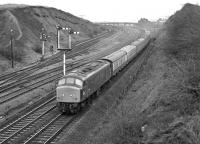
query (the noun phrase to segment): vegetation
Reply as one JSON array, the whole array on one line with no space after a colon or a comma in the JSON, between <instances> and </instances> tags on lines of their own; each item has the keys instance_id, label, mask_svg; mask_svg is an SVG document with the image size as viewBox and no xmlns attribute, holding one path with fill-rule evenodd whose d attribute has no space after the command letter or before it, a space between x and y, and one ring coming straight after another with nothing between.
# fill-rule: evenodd
<instances>
[{"instance_id":1,"label":"vegetation","mask_svg":"<svg viewBox=\"0 0 200 144\"><path fill-rule=\"evenodd\" d=\"M149 20L145 18L141 18L138 22L139 24L146 23L150 23L150 21Z\"/></svg>"},{"instance_id":2,"label":"vegetation","mask_svg":"<svg viewBox=\"0 0 200 144\"><path fill-rule=\"evenodd\" d=\"M15 60L23 63L19 63L19 65L25 63L32 61L36 61L36 60L41 53L40 44L41 44L40 37L41 29L44 28L47 32L48 37L45 43L45 47L50 47L50 45L56 46L56 33L57 35L56 25L58 24L64 27L70 27L76 31L80 31L80 34L72 37L72 42L79 40L83 40L93 36L100 33L106 29L99 25L94 24L86 20L82 19L60 10L53 8L49 8L38 6L31 6L9 5L1 6L0 17L0 55L7 59L10 59L10 54L9 50L10 44L10 28L14 29L14 38L16 43L15 46L16 51L15 52ZM66 45L66 40L68 39L68 35L66 31L63 31L59 33L61 37L64 37L64 39L60 41L62 47ZM27 60L28 55L32 56ZM3 65L3 62L0 66Z\"/></svg>"},{"instance_id":3,"label":"vegetation","mask_svg":"<svg viewBox=\"0 0 200 144\"><path fill-rule=\"evenodd\" d=\"M36 45L33 49L34 51L40 54L42 54L42 46L38 45Z\"/></svg>"},{"instance_id":4,"label":"vegetation","mask_svg":"<svg viewBox=\"0 0 200 144\"><path fill-rule=\"evenodd\" d=\"M165 55L169 60L167 64L167 70L164 75L165 80L161 89L159 89L158 96L159 96L152 104L150 108L147 113L150 114L154 113L154 116L150 117L151 121L154 121L157 125L159 130L157 132L154 136L152 136L150 141L154 143L159 143L159 141L166 144L200 144L199 126L200 116L199 118L200 108L200 54L199 47L200 43L199 39L200 33L200 7L195 5L185 4L183 8L168 19L165 25L164 33L166 34L162 37L163 50Z\"/></svg>"},{"instance_id":5,"label":"vegetation","mask_svg":"<svg viewBox=\"0 0 200 144\"><path fill-rule=\"evenodd\" d=\"M21 61L23 56L24 56L24 52L23 48L20 48L16 46L19 44L14 43L17 45L13 46L13 48L14 60L20 62ZM12 47L8 46L5 48L0 49L0 54L10 60L11 60L11 48Z\"/></svg>"},{"instance_id":6,"label":"vegetation","mask_svg":"<svg viewBox=\"0 0 200 144\"><path fill-rule=\"evenodd\" d=\"M143 65L142 71L138 76L129 92L130 94L127 96L114 107L111 112L108 112L108 116L96 130L93 135L93 143L138 144L200 144L200 63L200 53L199 49L200 43L200 7L195 5L187 4L168 19L164 26L164 27L157 37L155 43L153 43L152 53L149 58L147 63Z\"/></svg>"}]
</instances>

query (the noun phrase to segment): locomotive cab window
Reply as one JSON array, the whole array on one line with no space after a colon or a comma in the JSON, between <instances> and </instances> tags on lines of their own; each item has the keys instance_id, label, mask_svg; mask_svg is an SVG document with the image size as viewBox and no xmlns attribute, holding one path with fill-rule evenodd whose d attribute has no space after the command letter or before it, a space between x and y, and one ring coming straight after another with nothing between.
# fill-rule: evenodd
<instances>
[{"instance_id":1,"label":"locomotive cab window","mask_svg":"<svg viewBox=\"0 0 200 144\"><path fill-rule=\"evenodd\" d=\"M66 81L67 84L74 84L82 87L83 83L80 79L73 78L69 77L71 78L67 78Z\"/></svg>"},{"instance_id":2,"label":"locomotive cab window","mask_svg":"<svg viewBox=\"0 0 200 144\"><path fill-rule=\"evenodd\" d=\"M67 84L74 84L74 78L67 78L66 81Z\"/></svg>"},{"instance_id":3,"label":"locomotive cab window","mask_svg":"<svg viewBox=\"0 0 200 144\"><path fill-rule=\"evenodd\" d=\"M61 79L60 81L59 79L58 85L62 85L65 84L65 79Z\"/></svg>"},{"instance_id":4,"label":"locomotive cab window","mask_svg":"<svg viewBox=\"0 0 200 144\"><path fill-rule=\"evenodd\" d=\"M81 80L77 79L75 79L75 84L78 85L82 87L83 83Z\"/></svg>"}]
</instances>

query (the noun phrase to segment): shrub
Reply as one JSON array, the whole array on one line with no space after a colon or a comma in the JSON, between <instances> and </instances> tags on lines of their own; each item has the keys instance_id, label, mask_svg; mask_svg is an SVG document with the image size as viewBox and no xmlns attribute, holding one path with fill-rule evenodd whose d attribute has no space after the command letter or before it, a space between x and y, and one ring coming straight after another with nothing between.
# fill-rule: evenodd
<instances>
[{"instance_id":1,"label":"shrub","mask_svg":"<svg viewBox=\"0 0 200 144\"><path fill-rule=\"evenodd\" d=\"M24 54L24 50L22 48L14 47L13 49L14 59L15 61L19 61L20 62L21 61ZM10 60L11 60L11 48L9 47L5 48L4 48L0 50L0 54Z\"/></svg>"},{"instance_id":2,"label":"shrub","mask_svg":"<svg viewBox=\"0 0 200 144\"><path fill-rule=\"evenodd\" d=\"M34 13L34 16L35 14L38 18L39 17L41 16L37 13Z\"/></svg>"},{"instance_id":3,"label":"shrub","mask_svg":"<svg viewBox=\"0 0 200 144\"><path fill-rule=\"evenodd\" d=\"M189 118L190 120L184 124L185 125L181 127L173 130L170 134L165 137L164 138L163 142L166 144L199 144L200 142L200 121L199 112L197 115Z\"/></svg>"},{"instance_id":4,"label":"shrub","mask_svg":"<svg viewBox=\"0 0 200 144\"><path fill-rule=\"evenodd\" d=\"M37 44L34 48L33 46L33 50L38 53L41 54L42 52L42 47L38 45Z\"/></svg>"},{"instance_id":5,"label":"shrub","mask_svg":"<svg viewBox=\"0 0 200 144\"><path fill-rule=\"evenodd\" d=\"M165 23L167 33L165 45L166 45L166 52L183 60L184 58L185 60L185 56L189 54L200 54L197 52L200 52L198 48L200 44L199 38L200 34L200 27L199 29L200 21L200 7L198 6L193 5L189 4L186 4L181 10L177 12L167 20L166 25Z\"/></svg>"},{"instance_id":6,"label":"shrub","mask_svg":"<svg viewBox=\"0 0 200 144\"><path fill-rule=\"evenodd\" d=\"M168 57L166 69L164 74L165 80L163 81L161 89L159 89L158 96L152 104L147 113L152 116L152 121L157 121L158 126L158 130L154 136L154 139L150 142L154 143L175 144L200 144L199 125L199 118L192 118L195 114L200 112L200 48L199 50L200 43L199 39L200 33L200 7L190 4L186 4L182 9L169 18L165 24L164 34L162 34L163 42L161 46L164 47L164 54ZM178 127L172 125L177 118L177 117L181 117L183 120L182 124ZM160 113L167 115L165 116L161 116ZM166 125L166 127L162 127L162 125Z\"/></svg>"},{"instance_id":7,"label":"shrub","mask_svg":"<svg viewBox=\"0 0 200 144\"><path fill-rule=\"evenodd\" d=\"M192 94L194 96L190 97L184 96L181 100L186 106L184 106L185 110L188 111L192 112L192 110L194 110L192 105L196 106L195 101L199 104L200 90L200 49L199 50L200 43L199 39L200 33L200 7L195 5L189 4L185 4L183 8L168 19L165 25L166 27L166 38L164 43L165 45L165 49L164 49L166 54L172 61L172 62L176 65L172 67L178 71L173 72L178 76L174 76L173 80L176 80L181 87L186 90L188 94Z\"/></svg>"}]
</instances>

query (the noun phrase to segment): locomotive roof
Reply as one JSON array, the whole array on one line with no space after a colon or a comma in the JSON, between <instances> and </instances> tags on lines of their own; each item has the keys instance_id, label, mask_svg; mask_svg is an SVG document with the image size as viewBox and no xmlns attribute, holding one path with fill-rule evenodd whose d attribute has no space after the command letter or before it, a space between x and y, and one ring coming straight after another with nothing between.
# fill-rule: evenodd
<instances>
[{"instance_id":1,"label":"locomotive roof","mask_svg":"<svg viewBox=\"0 0 200 144\"><path fill-rule=\"evenodd\" d=\"M78 77L83 80L87 79L89 77L101 69L106 65L110 63L109 62L102 60L97 60L99 61L94 61L86 64L80 67L73 70L66 75L67 76L73 76Z\"/></svg>"}]
</instances>

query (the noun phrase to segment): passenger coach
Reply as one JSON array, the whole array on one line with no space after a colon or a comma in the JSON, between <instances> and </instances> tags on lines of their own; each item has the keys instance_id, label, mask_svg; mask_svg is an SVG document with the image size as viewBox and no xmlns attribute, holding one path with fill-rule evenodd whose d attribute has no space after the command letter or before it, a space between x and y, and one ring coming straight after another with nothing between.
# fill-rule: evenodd
<instances>
[{"instance_id":1,"label":"passenger coach","mask_svg":"<svg viewBox=\"0 0 200 144\"><path fill-rule=\"evenodd\" d=\"M106 56L103 58L101 59L109 61L111 63L112 75L116 75L120 69L121 70L126 64L127 60L127 53L125 51L119 50L115 52L107 56Z\"/></svg>"}]
</instances>

